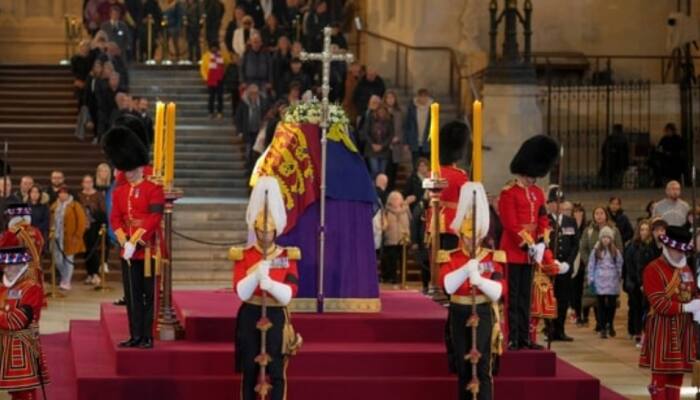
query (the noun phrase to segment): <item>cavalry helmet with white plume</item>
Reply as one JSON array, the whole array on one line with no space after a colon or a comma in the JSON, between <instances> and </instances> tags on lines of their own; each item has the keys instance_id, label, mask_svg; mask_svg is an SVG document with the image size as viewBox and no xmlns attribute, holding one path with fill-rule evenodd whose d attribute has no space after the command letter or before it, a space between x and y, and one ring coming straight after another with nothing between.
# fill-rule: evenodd
<instances>
[{"instance_id":1,"label":"cavalry helmet with white plume","mask_svg":"<svg viewBox=\"0 0 700 400\"><path fill-rule=\"evenodd\" d=\"M287 220L286 210L280 188L276 178L269 176L263 176L258 179L252 191L248 205L246 219L249 229L264 231L266 229L271 231L274 230L278 234L282 234L286 228ZM267 228L265 225L265 202L267 196Z\"/></svg>"},{"instance_id":2,"label":"cavalry helmet with white plume","mask_svg":"<svg viewBox=\"0 0 700 400\"><path fill-rule=\"evenodd\" d=\"M474 201L476 201L476 239L480 240L484 238L488 235L490 220L489 205L485 190L482 184L478 182L467 182L460 188L460 195L456 213L450 227L454 231L471 238L473 234L473 209Z\"/></svg>"}]
</instances>

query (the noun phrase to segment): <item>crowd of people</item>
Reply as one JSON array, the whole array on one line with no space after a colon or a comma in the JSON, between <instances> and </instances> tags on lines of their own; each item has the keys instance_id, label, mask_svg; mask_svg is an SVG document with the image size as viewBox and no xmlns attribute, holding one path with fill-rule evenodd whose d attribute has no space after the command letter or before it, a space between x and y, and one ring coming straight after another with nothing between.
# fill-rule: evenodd
<instances>
[{"instance_id":1,"label":"crowd of people","mask_svg":"<svg viewBox=\"0 0 700 400\"><path fill-rule=\"evenodd\" d=\"M76 263L76 256L82 256L86 270L86 277L84 283L90 285L101 285L100 273L101 261L100 234L102 225L107 223L107 201L112 184L113 170L107 163L100 163L93 174L86 174L82 179L80 188L71 188L66 184L64 173L59 170L51 171L50 184L45 187L36 184L33 176L21 176L17 190L13 190L13 183L10 177L5 178L4 183L0 185L0 192L7 190L8 195L3 197L3 209L11 209L19 204L26 204L31 211L30 224L40 232L44 243L41 252L50 256L55 263L58 274L58 288L63 291L70 291L72 287L71 283Z\"/></svg>"}]
</instances>

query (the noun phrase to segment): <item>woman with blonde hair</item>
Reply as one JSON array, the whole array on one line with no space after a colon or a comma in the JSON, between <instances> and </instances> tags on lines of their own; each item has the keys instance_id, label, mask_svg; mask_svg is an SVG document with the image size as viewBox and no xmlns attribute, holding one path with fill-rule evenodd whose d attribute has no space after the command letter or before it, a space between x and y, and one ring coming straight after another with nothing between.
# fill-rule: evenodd
<instances>
[{"instance_id":1,"label":"woman with blonde hair","mask_svg":"<svg viewBox=\"0 0 700 400\"><path fill-rule=\"evenodd\" d=\"M100 163L96 168L94 184L95 189L104 194L108 191L111 185L112 181L112 177L113 173L111 167L106 163Z\"/></svg>"},{"instance_id":2,"label":"woman with blonde hair","mask_svg":"<svg viewBox=\"0 0 700 400\"><path fill-rule=\"evenodd\" d=\"M397 284L397 271L401 261L401 248L403 244L407 244L410 240L410 210L404 199L402 194L398 191L392 191L387 198L387 203L383 211L386 223L383 230L383 243L384 247L382 267L382 281Z\"/></svg>"}]
</instances>

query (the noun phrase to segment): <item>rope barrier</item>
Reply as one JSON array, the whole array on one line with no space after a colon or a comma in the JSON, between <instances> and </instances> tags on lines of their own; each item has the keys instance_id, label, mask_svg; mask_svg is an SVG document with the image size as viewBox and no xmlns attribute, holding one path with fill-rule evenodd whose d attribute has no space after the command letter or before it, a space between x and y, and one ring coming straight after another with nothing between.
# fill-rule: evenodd
<instances>
[{"instance_id":1,"label":"rope barrier","mask_svg":"<svg viewBox=\"0 0 700 400\"><path fill-rule=\"evenodd\" d=\"M56 247L60 253L64 261L69 263L74 266L77 264L73 261L71 261L66 257L68 257L64 252L57 238L54 238L54 240ZM89 252L85 253L84 259L87 260L91 258L95 253L100 246L100 241L97 241L94 245L90 250ZM50 255L53 257L53 254Z\"/></svg>"},{"instance_id":2,"label":"rope barrier","mask_svg":"<svg viewBox=\"0 0 700 400\"><path fill-rule=\"evenodd\" d=\"M230 243L214 242L206 241L194 238L179 232L173 229L173 234L185 240L204 245L220 247L245 246L248 242L238 242Z\"/></svg>"}]
</instances>

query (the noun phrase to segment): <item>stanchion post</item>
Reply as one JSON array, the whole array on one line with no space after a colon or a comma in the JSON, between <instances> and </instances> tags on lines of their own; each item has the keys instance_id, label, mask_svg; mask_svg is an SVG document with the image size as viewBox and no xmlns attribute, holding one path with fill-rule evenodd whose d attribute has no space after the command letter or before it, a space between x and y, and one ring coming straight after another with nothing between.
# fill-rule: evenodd
<instances>
[{"instance_id":1,"label":"stanchion post","mask_svg":"<svg viewBox=\"0 0 700 400\"><path fill-rule=\"evenodd\" d=\"M111 289L107 284L107 265L108 259L106 249L107 229L106 224L102 224L99 232L100 238L100 276L101 284L95 287L95 291L110 291Z\"/></svg>"},{"instance_id":2,"label":"stanchion post","mask_svg":"<svg viewBox=\"0 0 700 400\"><path fill-rule=\"evenodd\" d=\"M55 247L55 229L51 228L49 235L49 246L50 254L51 282L51 291L48 297L55 298L59 298L64 297L62 293L58 292L56 282L56 264L54 255Z\"/></svg>"},{"instance_id":3,"label":"stanchion post","mask_svg":"<svg viewBox=\"0 0 700 400\"><path fill-rule=\"evenodd\" d=\"M169 47L169 40L168 23L167 18L164 17L160 27L162 27L164 42L163 40L162 53L163 51L161 64L166 65L172 65L172 61L170 60Z\"/></svg>"},{"instance_id":4,"label":"stanchion post","mask_svg":"<svg viewBox=\"0 0 700 400\"><path fill-rule=\"evenodd\" d=\"M159 339L163 341L171 341L181 339L184 335L184 330L179 322L174 308L172 304L172 269L173 265L172 240L172 232L173 214L174 202L183 196L182 191L169 187L165 187L165 194L164 225L165 254L163 254L163 266L161 271L163 282L162 298L157 327Z\"/></svg>"}]
</instances>

